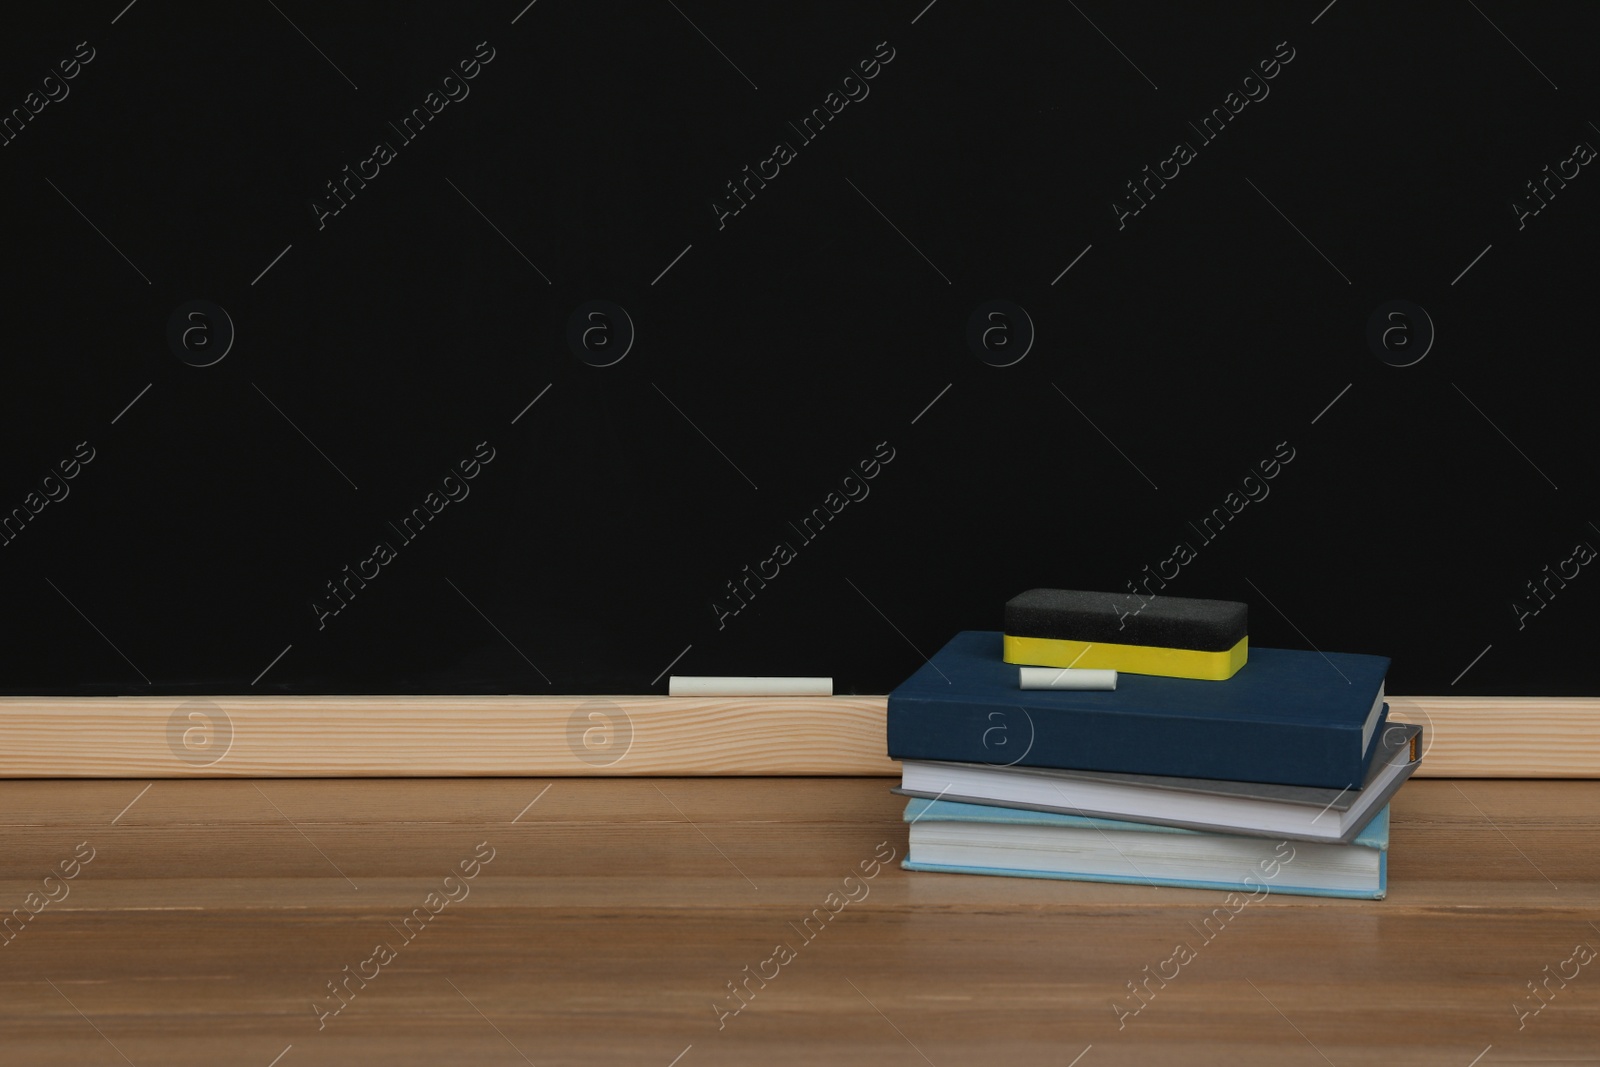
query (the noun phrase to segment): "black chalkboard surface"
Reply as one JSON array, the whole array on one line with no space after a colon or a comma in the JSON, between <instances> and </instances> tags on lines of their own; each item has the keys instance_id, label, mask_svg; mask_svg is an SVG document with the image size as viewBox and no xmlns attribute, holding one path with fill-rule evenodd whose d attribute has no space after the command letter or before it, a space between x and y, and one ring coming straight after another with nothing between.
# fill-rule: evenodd
<instances>
[{"instance_id":1,"label":"black chalkboard surface","mask_svg":"<svg viewBox=\"0 0 1600 1067\"><path fill-rule=\"evenodd\" d=\"M1248 600L1253 644L1390 654L1395 693L1600 694L1591 267L1600 214L1593 5L1147 5L908 3L395 4L363 10L278 0L225 10L115 1L31 14L0 38L0 185L7 205L0 416L0 578L6 617L1 689L8 694L664 693L667 673L833 675L839 693L886 692L959 629L996 628L1005 599L1036 585Z\"/></svg>"}]
</instances>

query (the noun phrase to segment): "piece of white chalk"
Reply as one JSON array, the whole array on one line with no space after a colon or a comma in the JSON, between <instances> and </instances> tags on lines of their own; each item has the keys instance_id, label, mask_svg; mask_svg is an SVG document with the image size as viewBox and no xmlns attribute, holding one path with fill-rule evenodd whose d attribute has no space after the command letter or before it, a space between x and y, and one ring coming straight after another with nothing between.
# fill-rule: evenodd
<instances>
[{"instance_id":1,"label":"piece of white chalk","mask_svg":"<svg viewBox=\"0 0 1600 1067\"><path fill-rule=\"evenodd\" d=\"M1105 669L1086 669L1020 666L1019 688L1025 690L1057 689L1062 690L1115 690L1117 686L1117 671Z\"/></svg>"},{"instance_id":2,"label":"piece of white chalk","mask_svg":"<svg viewBox=\"0 0 1600 1067\"><path fill-rule=\"evenodd\" d=\"M768 696L833 696L832 677L730 677L708 676L669 676L669 696L763 697Z\"/></svg>"}]
</instances>

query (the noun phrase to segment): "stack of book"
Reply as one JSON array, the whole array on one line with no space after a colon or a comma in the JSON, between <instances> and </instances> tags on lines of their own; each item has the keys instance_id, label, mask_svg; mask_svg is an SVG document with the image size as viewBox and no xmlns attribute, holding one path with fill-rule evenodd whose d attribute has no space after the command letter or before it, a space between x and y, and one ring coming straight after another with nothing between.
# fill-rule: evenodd
<instances>
[{"instance_id":1,"label":"stack of book","mask_svg":"<svg viewBox=\"0 0 1600 1067\"><path fill-rule=\"evenodd\" d=\"M1390 660L1377 656L1236 647L1231 675L1193 678L1119 671L1113 690L1023 689L1009 632L961 632L888 698L888 755L902 761L910 841L904 868L918 870L1381 899L1386 890L1389 800L1419 764L1423 746L1420 726L1388 723L1383 682ZM1147 671L1153 661L1147 649L1124 659Z\"/></svg>"}]
</instances>

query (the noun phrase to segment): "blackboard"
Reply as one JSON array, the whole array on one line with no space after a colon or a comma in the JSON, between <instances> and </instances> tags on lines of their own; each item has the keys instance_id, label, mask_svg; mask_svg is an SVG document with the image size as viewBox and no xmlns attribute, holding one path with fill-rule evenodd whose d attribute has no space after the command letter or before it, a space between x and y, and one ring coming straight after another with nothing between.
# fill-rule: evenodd
<instances>
[{"instance_id":1,"label":"blackboard","mask_svg":"<svg viewBox=\"0 0 1600 1067\"><path fill-rule=\"evenodd\" d=\"M671 673L833 675L839 693L886 692L958 629L998 628L1004 600L1036 585L1248 600L1253 643L1392 655L1392 692L1551 695L1599 693L1592 361L1593 248L1600 214L1591 5L1182 5L899 3L402 4L354 8L275 0L221 10L115 1L31 14L0 38L6 250L0 469L6 694L650 693Z\"/></svg>"}]
</instances>

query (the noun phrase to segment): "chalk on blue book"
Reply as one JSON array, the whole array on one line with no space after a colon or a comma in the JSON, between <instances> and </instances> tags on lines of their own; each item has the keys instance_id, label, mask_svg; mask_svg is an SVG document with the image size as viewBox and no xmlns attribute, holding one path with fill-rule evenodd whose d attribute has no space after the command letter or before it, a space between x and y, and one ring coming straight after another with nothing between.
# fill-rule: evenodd
<instances>
[{"instance_id":1,"label":"chalk on blue book","mask_svg":"<svg viewBox=\"0 0 1600 1067\"><path fill-rule=\"evenodd\" d=\"M1116 691L1018 690L1017 668L1004 662L1000 632L966 631L957 635L887 698L887 753L894 759L1042 767L1344 789L1360 789L1385 721L1384 681L1390 660L1377 656L1252 647L1248 662L1226 682L1130 674L1119 677Z\"/></svg>"},{"instance_id":2,"label":"chalk on blue book","mask_svg":"<svg viewBox=\"0 0 1600 1067\"><path fill-rule=\"evenodd\" d=\"M1281 840L1216 833L1063 814L914 798L908 802L904 816L909 825L909 851L902 865L906 870L1121 883L1233 891L1259 898L1270 893L1379 899L1386 893L1389 811L1387 805L1351 844Z\"/></svg>"}]
</instances>

